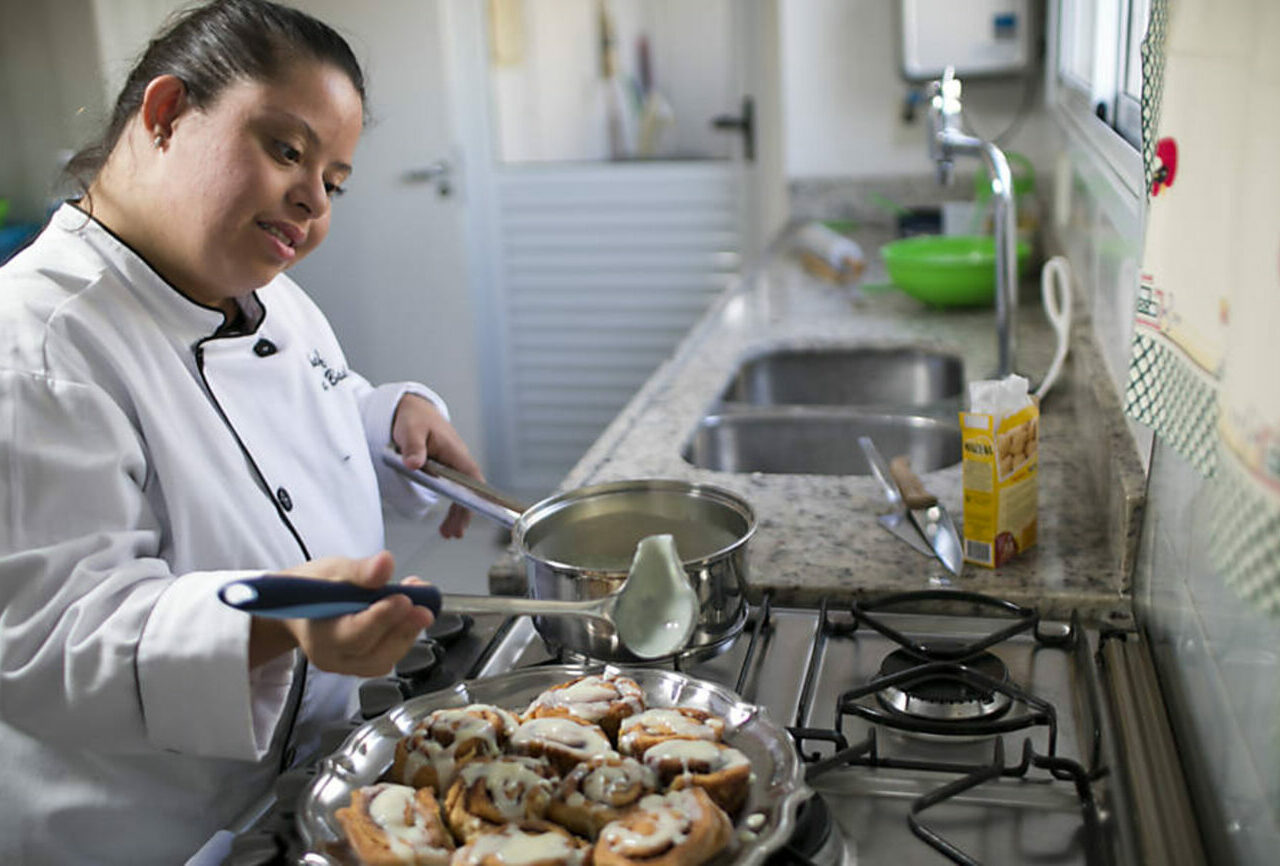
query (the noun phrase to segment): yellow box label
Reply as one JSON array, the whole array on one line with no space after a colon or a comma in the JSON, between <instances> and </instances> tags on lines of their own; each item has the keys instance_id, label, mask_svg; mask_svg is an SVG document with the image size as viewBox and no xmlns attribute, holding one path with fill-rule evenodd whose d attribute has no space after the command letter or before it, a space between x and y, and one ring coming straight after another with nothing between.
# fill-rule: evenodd
<instances>
[{"instance_id":1,"label":"yellow box label","mask_svg":"<svg viewBox=\"0 0 1280 866\"><path fill-rule=\"evenodd\" d=\"M997 429L993 415L967 412L960 413L962 435L964 536L966 561L990 567L997 567L1037 543L1039 406L1031 405L1003 420Z\"/></svg>"}]
</instances>

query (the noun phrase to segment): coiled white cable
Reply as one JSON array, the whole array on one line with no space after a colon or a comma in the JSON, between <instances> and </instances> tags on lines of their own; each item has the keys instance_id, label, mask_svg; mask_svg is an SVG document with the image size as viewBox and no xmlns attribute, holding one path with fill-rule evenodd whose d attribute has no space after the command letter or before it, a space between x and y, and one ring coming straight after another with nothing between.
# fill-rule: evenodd
<instances>
[{"instance_id":1,"label":"coiled white cable","mask_svg":"<svg viewBox=\"0 0 1280 866\"><path fill-rule=\"evenodd\" d=\"M1062 366L1068 352L1071 321L1072 295L1071 272L1068 260L1062 256L1054 256L1043 265L1041 276L1041 290L1043 306L1057 337L1057 345L1054 357L1044 378L1034 393L1037 399L1043 399L1059 376Z\"/></svg>"}]
</instances>

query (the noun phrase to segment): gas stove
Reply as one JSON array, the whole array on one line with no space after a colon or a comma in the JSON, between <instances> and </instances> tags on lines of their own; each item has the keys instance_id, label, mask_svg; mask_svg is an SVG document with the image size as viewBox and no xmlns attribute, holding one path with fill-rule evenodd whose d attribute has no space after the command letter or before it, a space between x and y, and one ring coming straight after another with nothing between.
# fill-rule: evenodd
<instances>
[{"instance_id":1,"label":"gas stove","mask_svg":"<svg viewBox=\"0 0 1280 866\"><path fill-rule=\"evenodd\" d=\"M927 590L868 603L807 609L775 608L767 601L753 612L743 632L723 646L672 660L671 666L691 676L729 686L749 702L765 707L775 723L786 726L808 764L807 780L821 802L810 809L830 814L830 825L805 813L801 830L775 860L780 863L906 864L947 862L1084 864L1128 861L1118 851L1114 784L1104 752L1110 726L1100 711L1100 693L1092 657L1100 638L1075 622L1045 623L1034 611L971 593ZM531 623L519 622L481 671L481 675L547 662L576 660L541 641Z\"/></svg>"},{"instance_id":2,"label":"gas stove","mask_svg":"<svg viewBox=\"0 0 1280 866\"><path fill-rule=\"evenodd\" d=\"M1084 626L1077 620L1046 623L1034 610L975 593L930 589L866 602L822 604L818 609L774 607L769 596L751 610L741 631L718 645L676 657L660 665L731 689L787 729L806 764L806 781L816 794L801 807L794 836L771 860L773 866L970 863L1135 864L1149 862L1200 862L1195 827L1180 780L1167 769L1178 766L1166 731L1152 722L1141 691L1133 685L1129 634ZM361 716L335 729L316 757L334 750L351 730L406 698L469 679L536 665L581 662L582 658L548 645L529 618L481 617L447 647L437 641L407 658L394 677L366 682L361 691ZM314 763L284 774L270 804L238 835L230 864L296 862L291 806L314 773ZM1134 760L1135 742L1144 760Z\"/></svg>"}]
</instances>

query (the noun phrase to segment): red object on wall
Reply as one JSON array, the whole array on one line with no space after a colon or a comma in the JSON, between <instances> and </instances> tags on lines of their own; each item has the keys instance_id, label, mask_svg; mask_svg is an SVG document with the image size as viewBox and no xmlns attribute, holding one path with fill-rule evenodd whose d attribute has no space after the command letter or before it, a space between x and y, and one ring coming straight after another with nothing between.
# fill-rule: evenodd
<instances>
[{"instance_id":1,"label":"red object on wall","mask_svg":"<svg viewBox=\"0 0 1280 866\"><path fill-rule=\"evenodd\" d=\"M1152 197L1158 195L1161 190L1172 186L1176 177L1178 155L1176 141L1171 137L1166 137L1158 140L1155 149L1155 157L1159 165L1153 173L1151 188Z\"/></svg>"}]
</instances>

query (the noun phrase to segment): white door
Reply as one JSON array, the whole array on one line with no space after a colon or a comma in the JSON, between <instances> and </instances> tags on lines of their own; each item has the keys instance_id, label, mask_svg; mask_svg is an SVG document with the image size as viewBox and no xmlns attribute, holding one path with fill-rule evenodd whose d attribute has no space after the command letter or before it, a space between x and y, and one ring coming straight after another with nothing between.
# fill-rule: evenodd
<instances>
[{"instance_id":1,"label":"white door","mask_svg":"<svg viewBox=\"0 0 1280 866\"><path fill-rule=\"evenodd\" d=\"M376 383L412 379L436 389L449 403L455 425L483 465L484 454L474 312L467 277L463 226L464 194L449 97L448 64L440 0L380 0L374 3L353 3L348 0L295 0L295 5L329 23L347 38L366 72L370 120L357 151L348 192L335 202L332 230L323 245L291 273L327 314L355 369Z\"/></svg>"},{"instance_id":2,"label":"white door","mask_svg":"<svg viewBox=\"0 0 1280 866\"><path fill-rule=\"evenodd\" d=\"M454 97L468 161L470 272L480 312L487 470L496 484L533 500L550 492L689 329L713 297L726 288L784 216L777 130L776 0L729 0L684 5L678 0L447 0L455 72ZM740 118L748 96L754 105L752 145L724 119ZM649 111L655 76L668 104L656 116ZM662 152L660 131L680 126L673 152ZM716 116L728 130L713 131Z\"/></svg>"}]
</instances>

